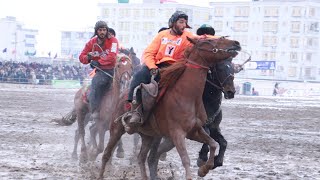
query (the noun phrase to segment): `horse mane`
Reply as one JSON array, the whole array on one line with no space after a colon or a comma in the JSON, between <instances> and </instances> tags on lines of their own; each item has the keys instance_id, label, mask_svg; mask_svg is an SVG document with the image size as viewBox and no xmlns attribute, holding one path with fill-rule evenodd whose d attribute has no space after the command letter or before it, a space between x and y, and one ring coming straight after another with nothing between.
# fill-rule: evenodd
<instances>
[{"instance_id":1,"label":"horse mane","mask_svg":"<svg viewBox=\"0 0 320 180\"><path fill-rule=\"evenodd\" d=\"M183 73L185 71L186 67L186 65L185 65L187 61L185 60L179 60L170 66L165 68L161 69L161 75L160 73L161 78L159 84L159 88L171 88Z\"/></svg>"}]
</instances>

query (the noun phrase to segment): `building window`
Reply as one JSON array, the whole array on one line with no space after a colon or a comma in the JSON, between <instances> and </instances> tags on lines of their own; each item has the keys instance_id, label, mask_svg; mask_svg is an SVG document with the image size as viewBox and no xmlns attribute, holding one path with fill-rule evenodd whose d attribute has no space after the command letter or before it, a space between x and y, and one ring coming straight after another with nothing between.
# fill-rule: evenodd
<instances>
[{"instance_id":1,"label":"building window","mask_svg":"<svg viewBox=\"0 0 320 180\"><path fill-rule=\"evenodd\" d=\"M250 10L249 6L244 6L242 7L236 7L235 10L235 16L238 17L248 17L250 14Z\"/></svg>"},{"instance_id":2,"label":"building window","mask_svg":"<svg viewBox=\"0 0 320 180\"><path fill-rule=\"evenodd\" d=\"M292 17L301 17L302 15L302 7L292 7Z\"/></svg>"},{"instance_id":3,"label":"building window","mask_svg":"<svg viewBox=\"0 0 320 180\"><path fill-rule=\"evenodd\" d=\"M110 17L110 10L111 9L106 8L102 9L102 17L108 17L106 18Z\"/></svg>"},{"instance_id":4,"label":"building window","mask_svg":"<svg viewBox=\"0 0 320 180\"><path fill-rule=\"evenodd\" d=\"M290 47L293 48L298 48L299 46L299 38L297 37L291 37L290 40Z\"/></svg>"},{"instance_id":5,"label":"building window","mask_svg":"<svg viewBox=\"0 0 320 180\"><path fill-rule=\"evenodd\" d=\"M307 47L312 48L317 47L319 44L319 39L314 37L310 38L307 38Z\"/></svg>"},{"instance_id":6,"label":"building window","mask_svg":"<svg viewBox=\"0 0 320 180\"><path fill-rule=\"evenodd\" d=\"M156 15L155 11L156 13L155 9L144 9L143 12L143 17L150 18L155 18L155 13Z\"/></svg>"},{"instance_id":7,"label":"building window","mask_svg":"<svg viewBox=\"0 0 320 180\"><path fill-rule=\"evenodd\" d=\"M154 23L152 22L145 22L144 21L143 26L144 31L149 32L153 32L155 28L154 25Z\"/></svg>"},{"instance_id":8,"label":"building window","mask_svg":"<svg viewBox=\"0 0 320 180\"><path fill-rule=\"evenodd\" d=\"M34 47L34 44L26 43L25 42L25 46L28 47Z\"/></svg>"},{"instance_id":9,"label":"building window","mask_svg":"<svg viewBox=\"0 0 320 180\"><path fill-rule=\"evenodd\" d=\"M133 9L133 16L134 14L133 18L135 19L139 19L140 17L140 9Z\"/></svg>"},{"instance_id":10,"label":"building window","mask_svg":"<svg viewBox=\"0 0 320 180\"><path fill-rule=\"evenodd\" d=\"M83 32L79 32L78 34L78 38L81 39L85 38L85 36Z\"/></svg>"},{"instance_id":11,"label":"building window","mask_svg":"<svg viewBox=\"0 0 320 180\"><path fill-rule=\"evenodd\" d=\"M214 21L214 27L215 31L219 31L218 32L220 31L220 33L223 29L223 22L221 21Z\"/></svg>"},{"instance_id":12,"label":"building window","mask_svg":"<svg viewBox=\"0 0 320 180\"><path fill-rule=\"evenodd\" d=\"M248 30L248 21L235 21L234 24L233 30L239 32L247 32Z\"/></svg>"},{"instance_id":13,"label":"building window","mask_svg":"<svg viewBox=\"0 0 320 180\"><path fill-rule=\"evenodd\" d=\"M121 9L123 8L119 9L119 17L122 18L126 18L130 17L130 9L125 8Z\"/></svg>"},{"instance_id":14,"label":"building window","mask_svg":"<svg viewBox=\"0 0 320 180\"><path fill-rule=\"evenodd\" d=\"M297 67L288 67L288 77L296 77L297 75Z\"/></svg>"},{"instance_id":15,"label":"building window","mask_svg":"<svg viewBox=\"0 0 320 180\"><path fill-rule=\"evenodd\" d=\"M35 37L35 35L26 34L25 37L26 38L34 39Z\"/></svg>"},{"instance_id":16,"label":"building window","mask_svg":"<svg viewBox=\"0 0 320 180\"><path fill-rule=\"evenodd\" d=\"M130 23L128 22L119 22L119 30L122 31L129 31L130 27Z\"/></svg>"},{"instance_id":17,"label":"building window","mask_svg":"<svg viewBox=\"0 0 320 180\"><path fill-rule=\"evenodd\" d=\"M277 32L278 30L278 22L276 21L264 21L263 24L263 31L266 32Z\"/></svg>"},{"instance_id":18,"label":"building window","mask_svg":"<svg viewBox=\"0 0 320 180\"><path fill-rule=\"evenodd\" d=\"M290 62L296 62L294 63L298 62L298 53L296 52L291 52L290 55Z\"/></svg>"},{"instance_id":19,"label":"building window","mask_svg":"<svg viewBox=\"0 0 320 180\"><path fill-rule=\"evenodd\" d=\"M316 11L315 13L316 9L315 7L310 7L309 10L309 17L315 17Z\"/></svg>"},{"instance_id":20,"label":"building window","mask_svg":"<svg viewBox=\"0 0 320 180\"><path fill-rule=\"evenodd\" d=\"M214 16L219 17L223 17L224 15L224 8L222 7L215 7L214 10Z\"/></svg>"},{"instance_id":21,"label":"building window","mask_svg":"<svg viewBox=\"0 0 320 180\"><path fill-rule=\"evenodd\" d=\"M312 60L312 53L307 53L306 56L306 61L311 62Z\"/></svg>"},{"instance_id":22,"label":"building window","mask_svg":"<svg viewBox=\"0 0 320 180\"><path fill-rule=\"evenodd\" d=\"M267 17L278 17L279 15L279 8L277 7L265 7L264 10L264 16Z\"/></svg>"},{"instance_id":23,"label":"building window","mask_svg":"<svg viewBox=\"0 0 320 180\"><path fill-rule=\"evenodd\" d=\"M62 38L67 39L71 39L71 32L63 32L62 34Z\"/></svg>"},{"instance_id":24,"label":"building window","mask_svg":"<svg viewBox=\"0 0 320 180\"><path fill-rule=\"evenodd\" d=\"M236 41L240 42L241 46L245 46L248 45L248 36L244 35L242 36L238 35L240 36L234 36L233 39L238 40ZM244 54L243 52L242 54Z\"/></svg>"},{"instance_id":25,"label":"building window","mask_svg":"<svg viewBox=\"0 0 320 180\"><path fill-rule=\"evenodd\" d=\"M307 78L311 78L312 76L312 69L310 67L306 67L304 70L304 77Z\"/></svg>"},{"instance_id":26,"label":"building window","mask_svg":"<svg viewBox=\"0 0 320 180\"><path fill-rule=\"evenodd\" d=\"M133 25L133 30L135 31L139 31L140 29L140 22L134 22Z\"/></svg>"},{"instance_id":27,"label":"building window","mask_svg":"<svg viewBox=\"0 0 320 180\"><path fill-rule=\"evenodd\" d=\"M271 47L276 47L277 45L277 37L275 36L263 36L263 43L262 41L263 45L263 46L268 47L268 46Z\"/></svg>"},{"instance_id":28,"label":"building window","mask_svg":"<svg viewBox=\"0 0 320 180\"><path fill-rule=\"evenodd\" d=\"M299 33L300 31L300 24L302 24L298 21L292 21L291 24L291 32L295 33Z\"/></svg>"}]
</instances>

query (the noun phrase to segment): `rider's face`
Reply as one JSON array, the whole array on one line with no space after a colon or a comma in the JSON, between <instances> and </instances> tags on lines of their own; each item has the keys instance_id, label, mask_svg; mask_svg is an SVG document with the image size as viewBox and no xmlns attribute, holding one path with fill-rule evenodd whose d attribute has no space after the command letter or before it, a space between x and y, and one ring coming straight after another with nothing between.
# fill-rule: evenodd
<instances>
[{"instance_id":1,"label":"rider's face","mask_svg":"<svg viewBox=\"0 0 320 180\"><path fill-rule=\"evenodd\" d=\"M106 38L107 32L107 28L100 28L97 30L97 34L100 39L102 39Z\"/></svg>"},{"instance_id":2,"label":"rider's face","mask_svg":"<svg viewBox=\"0 0 320 180\"><path fill-rule=\"evenodd\" d=\"M183 18L179 18L177 22L175 24L174 22L174 27L173 27L175 30L177 34L178 35L182 35L183 32L187 25L187 20Z\"/></svg>"}]
</instances>

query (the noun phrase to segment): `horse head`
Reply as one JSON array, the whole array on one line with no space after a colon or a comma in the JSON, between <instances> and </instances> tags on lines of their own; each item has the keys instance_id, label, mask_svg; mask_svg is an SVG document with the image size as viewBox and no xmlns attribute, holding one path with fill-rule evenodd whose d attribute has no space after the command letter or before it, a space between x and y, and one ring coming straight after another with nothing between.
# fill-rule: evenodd
<instances>
[{"instance_id":1,"label":"horse head","mask_svg":"<svg viewBox=\"0 0 320 180\"><path fill-rule=\"evenodd\" d=\"M223 92L226 99L234 98L235 91L234 82L233 83L234 77L235 72L231 61L238 53L241 49L240 43L237 41L227 39L224 37L218 37L220 38L209 36L204 38L197 38L193 39L189 38L188 39L194 46L189 50L190 52L188 59L201 66L206 68L210 68L213 75L213 82L209 81L210 85L211 84Z\"/></svg>"},{"instance_id":2,"label":"horse head","mask_svg":"<svg viewBox=\"0 0 320 180\"><path fill-rule=\"evenodd\" d=\"M227 39L223 36L218 38L214 36L207 36L204 38L191 38L187 37L188 40L193 44L194 44L192 48L190 50L191 54L189 59L193 59L196 63L198 63L203 66L210 67L211 67L218 62L229 58L233 58L238 55L238 51L242 50L241 49L240 43L237 41ZM198 60L196 62L196 59L200 59Z\"/></svg>"},{"instance_id":3,"label":"horse head","mask_svg":"<svg viewBox=\"0 0 320 180\"><path fill-rule=\"evenodd\" d=\"M119 53L117 56L117 58L115 68L115 74L114 76L116 80L120 83L121 87L121 89L126 89L129 84L131 77L133 69L132 62L130 58L126 55L122 53Z\"/></svg>"},{"instance_id":4,"label":"horse head","mask_svg":"<svg viewBox=\"0 0 320 180\"><path fill-rule=\"evenodd\" d=\"M234 95L236 91L235 89L234 82L234 74L235 72L233 67L232 58L228 58L228 59L218 62L216 65L210 68L211 73L211 79L206 80L212 85L223 92L225 100L226 99L230 99L234 98Z\"/></svg>"}]
</instances>

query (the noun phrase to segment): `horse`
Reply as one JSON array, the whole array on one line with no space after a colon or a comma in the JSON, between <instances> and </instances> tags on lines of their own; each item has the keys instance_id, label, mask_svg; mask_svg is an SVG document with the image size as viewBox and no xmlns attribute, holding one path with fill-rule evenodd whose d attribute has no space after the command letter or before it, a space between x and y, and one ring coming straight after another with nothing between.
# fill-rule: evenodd
<instances>
[{"instance_id":1,"label":"horse","mask_svg":"<svg viewBox=\"0 0 320 180\"><path fill-rule=\"evenodd\" d=\"M222 84L231 79L229 77L234 75L234 71L233 64L229 61L225 61L221 66L218 64L215 69L211 68L212 75L209 74L207 78L211 83L206 83L206 90L203 95L203 101L206 108L207 106L206 112L208 116L208 120L204 126L205 131L216 141L218 142L219 146L219 152L215 159L215 166L212 168L215 168L223 165L224 154L226 150L227 146L227 142L223 135L221 134L221 130L219 126L222 120L222 112L221 108L222 94L223 93L225 99L230 99L234 98L234 94L230 94L223 92ZM207 144L203 144L203 145L199 153L199 158L198 156L197 163L198 167L202 166L208 159L207 154L208 156L209 148ZM223 74L219 76L219 72L230 72L230 76L228 74ZM223 71L219 71L223 68L226 69Z\"/></svg>"},{"instance_id":2,"label":"horse","mask_svg":"<svg viewBox=\"0 0 320 180\"><path fill-rule=\"evenodd\" d=\"M233 64L232 63L232 59L228 59L218 63L214 66L210 68L210 72L207 76L207 81L203 95L203 102L206 108L206 112L208 119L204 126L205 131L209 134L211 138L218 142L219 146L219 154L215 158L214 165L213 169L218 166L222 166L223 159L226 148L226 141L223 137L220 130L219 125L221 121L222 117L222 113L220 107L223 93L225 99L230 99L234 98L234 91L230 91L226 92L223 86L225 84L233 84L234 72ZM158 161L166 159L166 152L170 151L175 145L166 137L159 145L161 139L157 139L153 141L153 143L148 160L150 176L154 179L157 177ZM209 148L207 144L203 144L202 148L199 155L197 162L198 168L205 164L208 159L207 155L209 151Z\"/></svg>"},{"instance_id":3,"label":"horse","mask_svg":"<svg viewBox=\"0 0 320 180\"><path fill-rule=\"evenodd\" d=\"M108 130L109 118L113 112L112 104L117 102L121 90L126 88L131 77L132 71L132 65L131 61L129 57L123 54L118 54L117 61L115 66L115 70L112 87L110 91L106 92L103 98L101 105L100 117L98 122L94 122L90 128L90 140L89 145L93 146L91 153L90 159L94 160L98 154L102 152L104 147L104 135L106 130ZM77 147L80 137L82 144L81 149L80 162L86 162L88 158L87 159L86 145L85 147L84 137L85 133L84 128L92 118L90 117L91 113L89 111L89 103L85 100L88 90L88 86L84 86L76 92L74 99L74 106L71 112L61 119L52 120L60 125L68 126L73 124L77 120L78 124L78 128L75 132L75 141L74 148L72 154L72 158L76 159L78 158L77 151ZM121 158L124 156L124 152L121 139L120 138L118 145L117 153L117 157ZM97 145L96 138L98 132L99 134L99 145Z\"/></svg>"},{"instance_id":4,"label":"horse","mask_svg":"<svg viewBox=\"0 0 320 180\"><path fill-rule=\"evenodd\" d=\"M135 51L134 50L132 46L130 49L120 49L120 53L121 52L127 55L132 60L133 68L133 73L135 73L141 69L141 65L140 60L136 55Z\"/></svg>"},{"instance_id":5,"label":"horse","mask_svg":"<svg viewBox=\"0 0 320 180\"><path fill-rule=\"evenodd\" d=\"M147 179L145 163L151 145L154 140L163 137L169 138L177 150L182 161L186 173L186 179L192 179L190 168L190 160L186 149L185 138L210 145L210 156L206 164L200 167L198 171L199 176L204 177L214 166L214 153L217 147L217 143L208 135L202 127L207 119L204 107L202 100L202 96L206 80L206 76L209 68L215 65L216 63L237 55L236 51L241 50L240 43L237 41L230 40L223 38L203 38L199 39L193 38L187 38L193 45L189 50L189 57L179 61L168 67L161 70L160 74L161 78L159 83L160 87L160 91L157 104L153 109L152 113L149 118L139 129L139 133L142 138L142 143L138 159L138 163L140 168L142 179ZM111 156L113 150L117 142L125 132L122 124L117 121L111 123L109 141L104 151L102 158L102 163L99 175L99 179L103 179L105 167ZM234 85L224 84L225 91L235 91ZM125 102L119 102L120 104Z\"/></svg>"}]
</instances>

